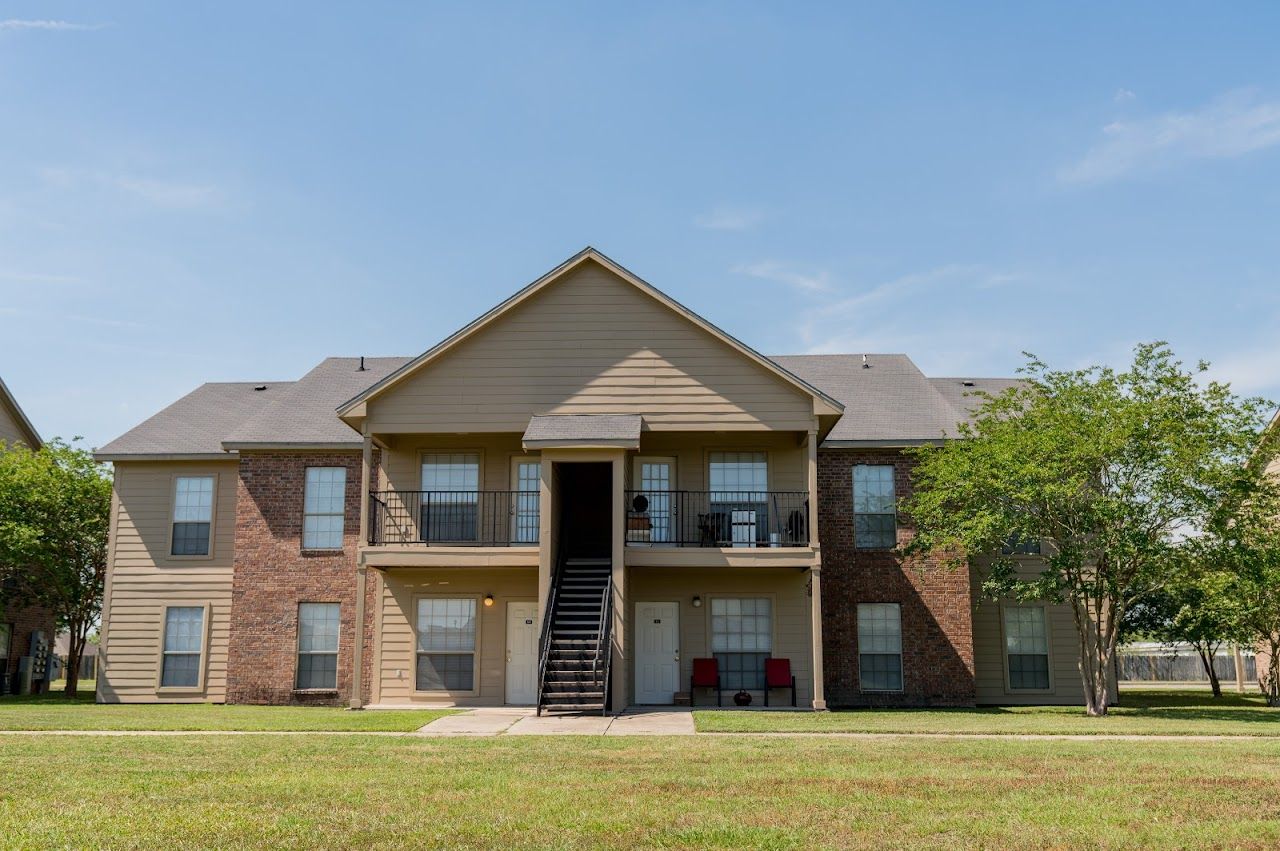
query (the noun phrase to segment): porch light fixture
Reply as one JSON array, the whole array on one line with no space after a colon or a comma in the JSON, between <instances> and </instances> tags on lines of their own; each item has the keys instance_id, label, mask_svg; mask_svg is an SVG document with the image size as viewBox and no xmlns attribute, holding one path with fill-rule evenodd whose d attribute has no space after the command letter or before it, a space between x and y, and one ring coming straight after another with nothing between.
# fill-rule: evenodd
<instances>
[{"instance_id":1,"label":"porch light fixture","mask_svg":"<svg viewBox=\"0 0 1280 851\"><path fill-rule=\"evenodd\" d=\"M702 607L702 598L696 594L692 599L692 603L693 607L698 608Z\"/></svg>"},{"instance_id":2,"label":"porch light fixture","mask_svg":"<svg viewBox=\"0 0 1280 851\"><path fill-rule=\"evenodd\" d=\"M483 599L483 603L485 607L492 607L494 604L494 598L492 594L486 594Z\"/></svg>"}]
</instances>

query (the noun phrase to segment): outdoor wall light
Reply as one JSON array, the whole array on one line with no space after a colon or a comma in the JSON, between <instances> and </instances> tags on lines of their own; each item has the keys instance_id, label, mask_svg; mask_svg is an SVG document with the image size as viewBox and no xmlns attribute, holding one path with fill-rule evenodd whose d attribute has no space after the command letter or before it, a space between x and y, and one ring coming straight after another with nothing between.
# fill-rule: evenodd
<instances>
[{"instance_id":1,"label":"outdoor wall light","mask_svg":"<svg viewBox=\"0 0 1280 851\"><path fill-rule=\"evenodd\" d=\"M494 604L494 598L492 594L486 594L483 599L483 603L485 607L492 607Z\"/></svg>"},{"instance_id":2,"label":"outdoor wall light","mask_svg":"<svg viewBox=\"0 0 1280 851\"><path fill-rule=\"evenodd\" d=\"M692 603L693 607L698 608L702 607L702 598L696 594L692 599Z\"/></svg>"}]
</instances>

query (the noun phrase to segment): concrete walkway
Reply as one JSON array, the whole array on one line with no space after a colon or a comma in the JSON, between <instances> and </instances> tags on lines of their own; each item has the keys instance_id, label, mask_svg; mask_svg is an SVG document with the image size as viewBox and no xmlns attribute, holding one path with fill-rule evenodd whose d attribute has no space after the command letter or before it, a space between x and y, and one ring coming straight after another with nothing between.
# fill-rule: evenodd
<instances>
[{"instance_id":1,"label":"concrete walkway","mask_svg":"<svg viewBox=\"0 0 1280 851\"><path fill-rule=\"evenodd\" d=\"M695 735L695 729L691 712L687 710L630 710L619 716L551 714L537 716L533 710L505 708L477 708L437 719L421 728L417 734L427 736L574 735L584 736L601 735Z\"/></svg>"}]
</instances>

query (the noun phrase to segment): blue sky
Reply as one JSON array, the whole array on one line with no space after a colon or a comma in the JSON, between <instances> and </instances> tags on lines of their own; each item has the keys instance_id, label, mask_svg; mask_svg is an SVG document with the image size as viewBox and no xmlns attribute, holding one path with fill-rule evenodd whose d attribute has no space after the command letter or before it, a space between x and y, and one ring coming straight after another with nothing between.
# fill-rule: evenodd
<instances>
[{"instance_id":1,"label":"blue sky","mask_svg":"<svg viewBox=\"0 0 1280 851\"><path fill-rule=\"evenodd\" d=\"M294 379L325 355L414 355L589 243L763 352L906 351L931 375L1010 375L1027 349L1062 367L1124 360L1135 341L1167 338L1187 360L1208 359L1243 391L1280 395L1280 5L1263 3L987 4L593 4L216 4L0 3L0 372L41 432L103 443L206 380Z\"/></svg>"}]
</instances>

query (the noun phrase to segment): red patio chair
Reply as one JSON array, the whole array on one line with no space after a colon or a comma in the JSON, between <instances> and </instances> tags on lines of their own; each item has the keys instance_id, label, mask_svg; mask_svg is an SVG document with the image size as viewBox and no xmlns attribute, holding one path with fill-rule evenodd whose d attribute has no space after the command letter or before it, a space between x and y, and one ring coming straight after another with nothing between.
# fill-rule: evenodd
<instances>
[{"instance_id":1,"label":"red patio chair","mask_svg":"<svg viewBox=\"0 0 1280 851\"><path fill-rule=\"evenodd\" d=\"M690 701L691 706L696 703L696 688L714 688L717 692L717 705L722 706L722 700L721 681L718 669L718 661L714 658L694 658L693 663L691 680Z\"/></svg>"},{"instance_id":2,"label":"red patio chair","mask_svg":"<svg viewBox=\"0 0 1280 851\"><path fill-rule=\"evenodd\" d=\"M792 692L791 705L796 708L796 678L791 672L789 659L783 658L767 658L765 662L765 705L769 706L769 695L771 689L784 689L789 688Z\"/></svg>"}]
</instances>

